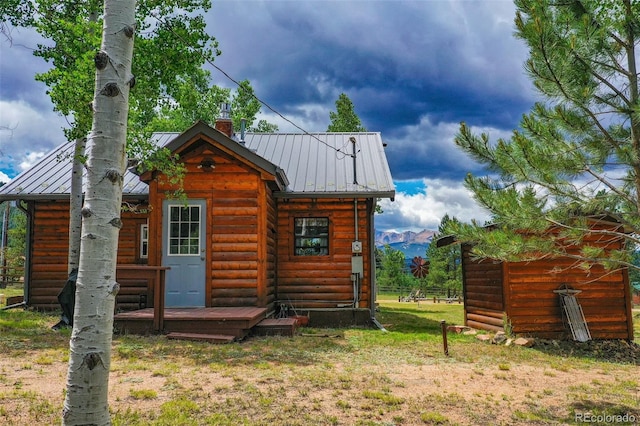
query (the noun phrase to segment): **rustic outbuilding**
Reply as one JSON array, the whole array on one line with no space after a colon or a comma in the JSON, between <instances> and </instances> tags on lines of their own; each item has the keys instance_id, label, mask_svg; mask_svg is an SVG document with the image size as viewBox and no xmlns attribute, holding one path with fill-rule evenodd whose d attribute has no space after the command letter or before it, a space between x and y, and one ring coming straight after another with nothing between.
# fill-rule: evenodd
<instances>
[{"instance_id":1,"label":"rustic outbuilding","mask_svg":"<svg viewBox=\"0 0 640 426\"><path fill-rule=\"evenodd\" d=\"M462 243L463 292L465 325L477 329L492 331L510 331L519 335L558 339L572 339L572 325L563 306L562 297L568 292L573 295L582 311L584 320L591 339L621 339L634 340L631 293L627 268L607 270L600 264L593 264L586 268L574 259L567 257L549 257L528 261L501 261L473 256L471 244ZM602 238L595 234L584 239L584 244L620 249L624 242L620 239ZM605 217L598 217L591 222L593 227L620 227ZM438 246L454 243L455 237L444 237L437 241ZM578 254L580 247L567 245L567 253Z\"/></svg>"},{"instance_id":2,"label":"rustic outbuilding","mask_svg":"<svg viewBox=\"0 0 640 426\"><path fill-rule=\"evenodd\" d=\"M374 213L378 199L394 197L395 192L380 133L248 133L239 137L234 135L230 119L220 119L214 127L200 121L182 133L157 133L152 140L177 155L187 169L183 184L184 198L173 198L169 195L178 188L159 172L151 169L138 175L128 171L124 182L122 223L118 253L118 280L122 286L116 301L118 311L156 307L160 303L166 308L255 308L259 318L294 313L307 315L313 324L368 324L375 316ZM0 188L0 200L16 200L28 216L28 243L25 278L25 303L37 309L58 308L57 296L67 278L68 233L72 143L66 143L47 155L37 164ZM156 318L154 328L162 328L162 318Z\"/></svg>"}]
</instances>

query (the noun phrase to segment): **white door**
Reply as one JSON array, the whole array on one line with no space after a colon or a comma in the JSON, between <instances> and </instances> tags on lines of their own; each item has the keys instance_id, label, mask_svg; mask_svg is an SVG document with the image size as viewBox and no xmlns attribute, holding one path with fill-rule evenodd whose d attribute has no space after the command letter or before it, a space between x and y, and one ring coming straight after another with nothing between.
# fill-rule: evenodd
<instances>
[{"instance_id":1,"label":"white door","mask_svg":"<svg viewBox=\"0 0 640 426\"><path fill-rule=\"evenodd\" d=\"M205 200L187 200L186 202L178 200L164 200L163 205L163 253L162 264L171 268L166 273L166 284L165 307L205 307L205 288L206 204Z\"/></svg>"}]
</instances>

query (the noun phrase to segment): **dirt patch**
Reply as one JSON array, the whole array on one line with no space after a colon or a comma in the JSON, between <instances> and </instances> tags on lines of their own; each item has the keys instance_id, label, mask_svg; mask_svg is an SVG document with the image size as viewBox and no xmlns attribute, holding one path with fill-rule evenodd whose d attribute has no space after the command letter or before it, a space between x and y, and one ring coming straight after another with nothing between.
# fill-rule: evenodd
<instances>
[{"instance_id":1,"label":"dirt patch","mask_svg":"<svg viewBox=\"0 0 640 426\"><path fill-rule=\"evenodd\" d=\"M348 343L341 339L331 349L336 354L314 363L293 364L263 359L257 356L238 362L231 358L222 362L207 360L200 362L178 356L153 359L134 359L114 357L109 388L110 407L121 424L152 424L165 416L180 416L194 410L183 424L233 424L232 419L249 424L464 424L528 424L535 423L570 424L577 414L595 412L625 412L640 420L640 387L636 366L638 345L621 342L596 342L585 344L566 342L538 341L535 348L508 348L476 342L478 355L474 359L456 358L455 343L452 357L443 357L425 348L425 356L414 358L397 357L397 362L389 362L394 353L380 355L381 362L359 362L360 353L348 353ZM0 357L0 423L18 425L56 423L62 406L67 364L59 351L43 358L42 351L33 351L16 358ZM576 358L590 349L606 359L610 354L618 363ZM163 414L171 404L192 402L195 408L184 408L172 414ZM245 353L251 352L252 341L225 348ZM191 346L204 354L219 350L216 346L198 345ZM519 351L516 359L503 351ZM273 345L284 344L288 340L274 341ZM548 362L540 361L540 356L548 357ZM619 363L621 359L634 362Z\"/></svg>"}]
</instances>

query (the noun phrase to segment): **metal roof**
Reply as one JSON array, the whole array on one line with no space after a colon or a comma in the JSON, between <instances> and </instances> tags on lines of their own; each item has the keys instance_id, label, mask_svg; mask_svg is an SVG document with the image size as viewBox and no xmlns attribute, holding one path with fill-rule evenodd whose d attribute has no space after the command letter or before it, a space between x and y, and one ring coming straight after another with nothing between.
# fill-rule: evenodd
<instances>
[{"instance_id":1,"label":"metal roof","mask_svg":"<svg viewBox=\"0 0 640 426\"><path fill-rule=\"evenodd\" d=\"M264 164L273 164L280 174L284 170L287 187L276 195L283 197L298 197L302 196L327 197L332 196L393 198L396 194L384 151L380 133L374 132L356 133L312 133L304 134L282 133L246 133L245 144L236 151L250 160ZM0 200L23 199L49 199L68 198L71 180L71 160L73 155L74 143L68 142L53 150L36 164L0 188ZM130 198L148 195L148 186L139 180L138 176L129 171L125 174L123 197ZM173 146L183 133L155 133L152 137L154 142L162 146ZM355 158L356 184L354 178L353 143L350 138L355 138L356 153ZM192 129L203 125L197 123Z\"/></svg>"},{"instance_id":2,"label":"metal roof","mask_svg":"<svg viewBox=\"0 0 640 426\"><path fill-rule=\"evenodd\" d=\"M319 196L361 195L367 197L394 197L395 191L379 132L363 132L361 133L313 133L303 134L281 133L249 133L245 135L246 146L257 154L282 168L288 178L290 183L284 195ZM354 174L353 143L350 138L355 138L355 181Z\"/></svg>"},{"instance_id":3,"label":"metal roof","mask_svg":"<svg viewBox=\"0 0 640 426\"><path fill-rule=\"evenodd\" d=\"M69 197L72 173L72 161L74 153L75 142L68 142L61 145L46 155L38 162L30 168L20 174L6 184L0 187L0 200L12 200L63 199ZM123 191L123 197L133 198L148 195L148 185L140 180L138 176L131 172L127 171L124 178ZM86 186L86 178L84 182Z\"/></svg>"}]
</instances>

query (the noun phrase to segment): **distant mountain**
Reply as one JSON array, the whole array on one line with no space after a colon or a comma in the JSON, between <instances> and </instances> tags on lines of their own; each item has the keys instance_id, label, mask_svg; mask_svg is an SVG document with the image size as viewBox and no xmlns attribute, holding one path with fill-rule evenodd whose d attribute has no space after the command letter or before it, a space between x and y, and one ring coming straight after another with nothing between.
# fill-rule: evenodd
<instances>
[{"instance_id":1,"label":"distant mountain","mask_svg":"<svg viewBox=\"0 0 640 426\"><path fill-rule=\"evenodd\" d=\"M425 257L426 251L430 244L435 233L435 231L427 230L423 230L419 232L407 231L401 233L390 231L376 231L375 236L375 242L377 247L381 247L388 245L393 249L402 251L408 259L418 256Z\"/></svg>"}]
</instances>

